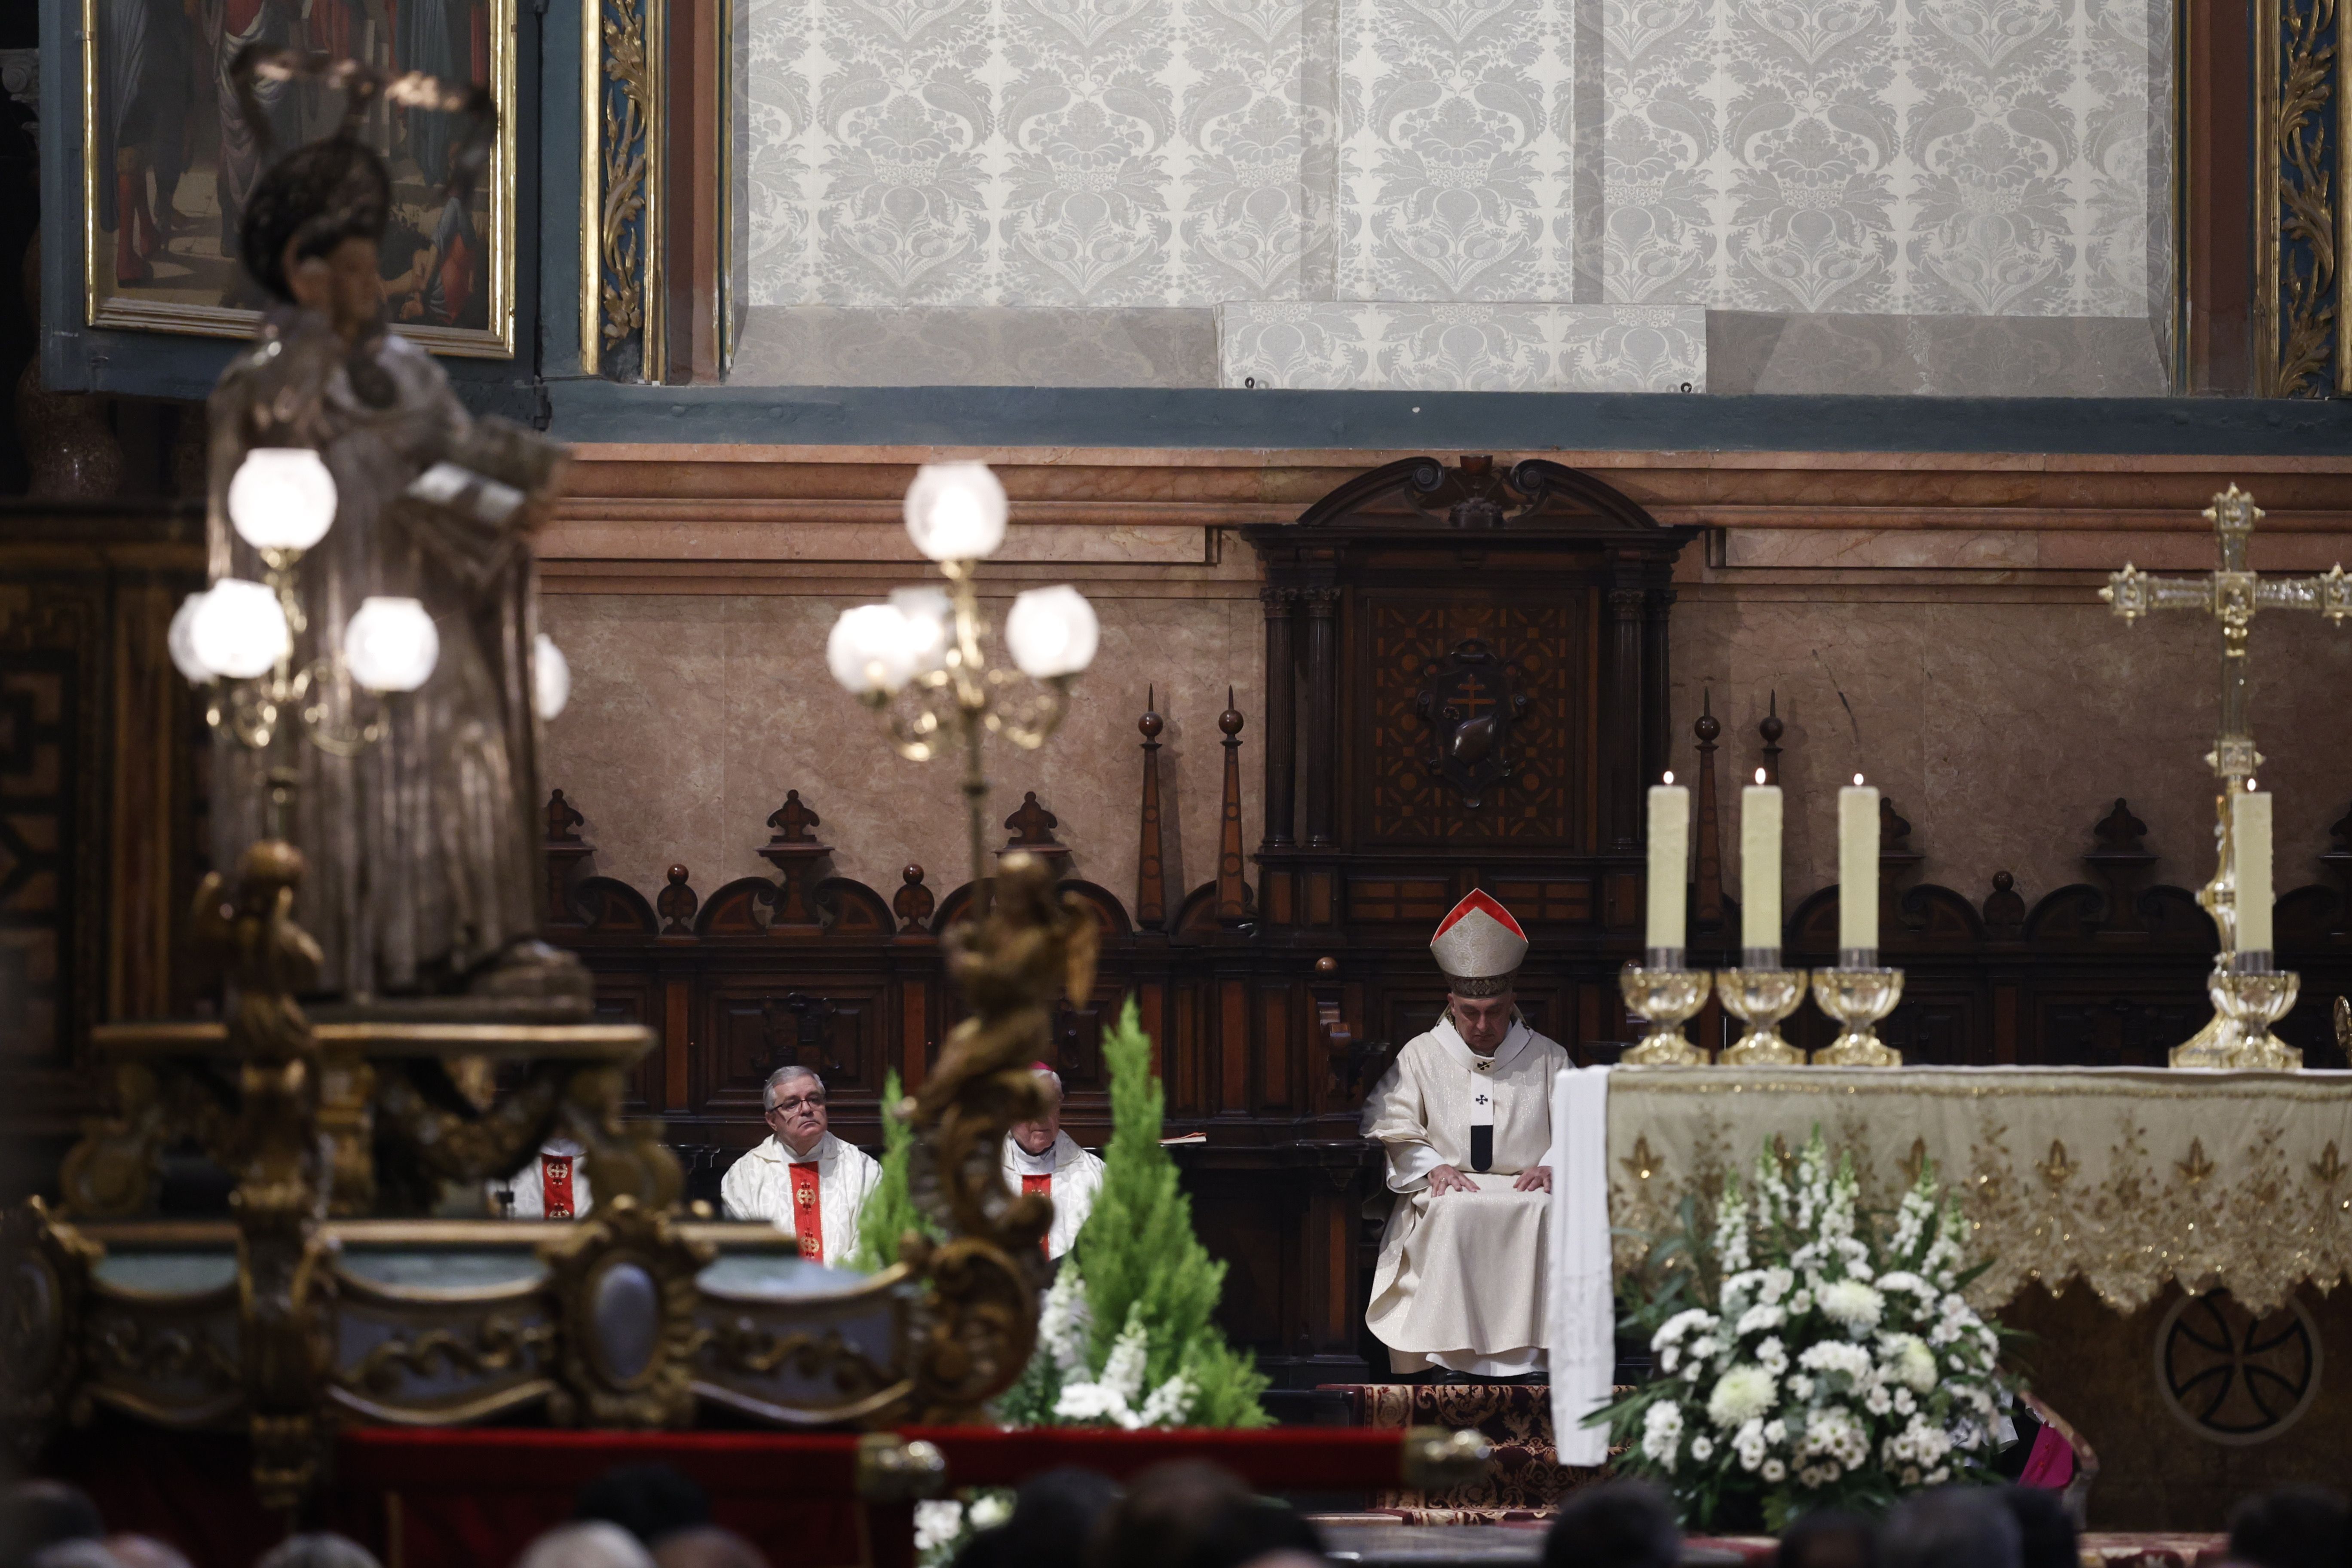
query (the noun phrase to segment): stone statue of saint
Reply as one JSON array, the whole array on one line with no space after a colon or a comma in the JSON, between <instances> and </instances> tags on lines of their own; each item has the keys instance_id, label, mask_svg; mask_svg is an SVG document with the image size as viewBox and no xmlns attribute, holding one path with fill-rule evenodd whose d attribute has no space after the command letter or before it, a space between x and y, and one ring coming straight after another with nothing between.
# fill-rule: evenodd
<instances>
[{"instance_id":1,"label":"stone statue of saint","mask_svg":"<svg viewBox=\"0 0 2352 1568\"><path fill-rule=\"evenodd\" d=\"M226 504L229 482L253 447L313 447L334 478L339 503L331 530L295 566L295 668L311 670L308 721L287 711L275 743L257 753L229 737L216 742L211 802L215 865L236 866L247 845L271 834L270 774L294 777L286 832L308 861L294 912L321 949L321 991L352 1002L462 995L498 1007L577 1013L587 1006L587 977L574 959L540 943L539 720L534 709L536 583L530 535L562 465L560 447L516 426L468 415L427 353L386 330L378 252L393 201L387 167L355 134L367 95L355 89L342 132L290 153L260 177L243 212L243 263L273 301L256 342L229 365L210 398L208 561L213 575L260 579L265 563L234 531ZM438 661L420 689L377 698L358 689L337 661L346 621L369 595L416 597L436 624Z\"/></svg>"}]
</instances>

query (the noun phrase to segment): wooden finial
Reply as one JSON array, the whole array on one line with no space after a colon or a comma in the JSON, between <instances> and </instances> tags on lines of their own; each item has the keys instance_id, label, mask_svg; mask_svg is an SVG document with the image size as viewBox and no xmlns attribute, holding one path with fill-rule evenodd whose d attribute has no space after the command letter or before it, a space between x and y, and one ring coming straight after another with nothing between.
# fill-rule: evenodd
<instances>
[{"instance_id":1,"label":"wooden finial","mask_svg":"<svg viewBox=\"0 0 2352 1568\"><path fill-rule=\"evenodd\" d=\"M1246 923L1250 917L1248 890L1244 882L1238 734L1244 726L1244 717L1238 710L1233 688L1229 687L1227 707L1217 721L1226 739L1222 742L1225 752L1218 868L1216 913L1220 924L1230 928Z\"/></svg>"},{"instance_id":2,"label":"wooden finial","mask_svg":"<svg viewBox=\"0 0 2352 1568\"><path fill-rule=\"evenodd\" d=\"M1156 710L1156 685L1148 688L1147 709L1137 724L1143 736L1144 764L1140 795L1137 900L1137 924L1141 931L1164 931L1168 913L1159 756L1164 721Z\"/></svg>"},{"instance_id":3,"label":"wooden finial","mask_svg":"<svg viewBox=\"0 0 2352 1568\"><path fill-rule=\"evenodd\" d=\"M899 921L901 934L924 933L936 906L935 895L924 885L926 871L920 864L909 864L902 871L902 886L893 898L892 910Z\"/></svg>"},{"instance_id":4,"label":"wooden finial","mask_svg":"<svg viewBox=\"0 0 2352 1568\"><path fill-rule=\"evenodd\" d=\"M673 864L667 870L667 884L656 897L656 910L665 921L660 935L667 937L690 936L694 934L691 922L698 906L698 897L688 884L689 870L684 864Z\"/></svg>"},{"instance_id":5,"label":"wooden finial","mask_svg":"<svg viewBox=\"0 0 2352 1568\"><path fill-rule=\"evenodd\" d=\"M1780 739L1785 730L1784 722L1777 715L1777 689L1771 692L1768 715L1758 725L1763 742L1762 751L1765 784L1777 786L1780 783Z\"/></svg>"}]
</instances>

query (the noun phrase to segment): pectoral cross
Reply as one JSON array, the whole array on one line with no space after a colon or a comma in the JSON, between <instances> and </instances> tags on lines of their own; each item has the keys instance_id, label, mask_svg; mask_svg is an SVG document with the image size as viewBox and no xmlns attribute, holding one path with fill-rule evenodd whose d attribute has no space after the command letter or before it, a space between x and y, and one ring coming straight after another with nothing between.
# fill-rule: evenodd
<instances>
[{"instance_id":1,"label":"pectoral cross","mask_svg":"<svg viewBox=\"0 0 2352 1568\"><path fill-rule=\"evenodd\" d=\"M2255 750L2248 710L2248 636L2254 615L2263 608L2315 611L2338 626L2352 615L2352 581L2339 563L2323 575L2295 578L2263 578L2247 567L2247 545L2255 524L2264 514L2233 483L2203 513L2220 538L2220 569L2200 578L2158 577L2138 571L2128 563L2099 594L2126 623L2159 609L2203 609L2217 620L2221 633L2221 700L2220 734L2206 760L2222 784L2217 794L2220 868L2198 898L2220 926L2224 954L2237 951L2228 799L2242 788L2263 759Z\"/></svg>"},{"instance_id":2,"label":"pectoral cross","mask_svg":"<svg viewBox=\"0 0 2352 1568\"><path fill-rule=\"evenodd\" d=\"M1482 1108L1489 1103L1489 1097L1482 1092L1475 1097L1475 1103Z\"/></svg>"}]
</instances>

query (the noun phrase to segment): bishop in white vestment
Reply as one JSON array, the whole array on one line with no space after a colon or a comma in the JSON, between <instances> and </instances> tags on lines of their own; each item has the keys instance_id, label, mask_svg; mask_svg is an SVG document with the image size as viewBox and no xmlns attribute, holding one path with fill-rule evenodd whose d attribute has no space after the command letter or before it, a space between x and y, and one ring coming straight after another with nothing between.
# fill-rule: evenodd
<instances>
[{"instance_id":1,"label":"bishop in white vestment","mask_svg":"<svg viewBox=\"0 0 2352 1568\"><path fill-rule=\"evenodd\" d=\"M1004 1142L1003 1172L1008 1188L1022 1194L1037 1193L1051 1199L1054 1219L1043 1244L1048 1259L1058 1259L1069 1251L1087 1217L1103 1179L1105 1165L1099 1157L1079 1147L1060 1126L1062 1087L1058 1075L1041 1062L1032 1065L1051 1093L1051 1106L1037 1121L1014 1123Z\"/></svg>"},{"instance_id":2,"label":"bishop in white vestment","mask_svg":"<svg viewBox=\"0 0 2352 1568\"><path fill-rule=\"evenodd\" d=\"M830 1265L848 1258L856 1248L858 1224L865 1204L880 1181L881 1165L870 1156L829 1133L823 1081L806 1068L788 1066L771 1075L763 1092L772 1135L730 1165L721 1181L721 1198L730 1219L767 1220L797 1237L803 1258Z\"/></svg>"},{"instance_id":3,"label":"bishop in white vestment","mask_svg":"<svg viewBox=\"0 0 2352 1568\"><path fill-rule=\"evenodd\" d=\"M1388 1184L1398 1195L1383 1237L1367 1321L1402 1374L1439 1367L1472 1378L1521 1377L1544 1371L1549 1342L1547 1238L1552 1162L1551 1087L1569 1059L1563 1047L1529 1029L1516 1009L1511 984L1528 942L1507 910L1484 891L1473 891L1441 923L1431 948L1450 983L1447 1012L1433 1029L1409 1041L1366 1101L1362 1131L1384 1148Z\"/></svg>"}]
</instances>

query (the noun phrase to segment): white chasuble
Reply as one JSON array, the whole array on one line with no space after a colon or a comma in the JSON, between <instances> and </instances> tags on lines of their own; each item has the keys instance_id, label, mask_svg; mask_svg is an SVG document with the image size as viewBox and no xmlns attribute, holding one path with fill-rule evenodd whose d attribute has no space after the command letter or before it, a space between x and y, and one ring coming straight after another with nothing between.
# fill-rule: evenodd
<instances>
[{"instance_id":1,"label":"white chasuble","mask_svg":"<svg viewBox=\"0 0 2352 1568\"><path fill-rule=\"evenodd\" d=\"M1089 1213L1103 1179L1104 1161L1076 1145L1066 1131L1059 1131L1053 1145L1042 1155L1031 1155L1009 1136L1004 1140L1003 1167L1007 1187L1017 1193L1037 1191L1051 1199L1054 1217L1045 1242L1046 1257L1058 1259L1069 1251Z\"/></svg>"},{"instance_id":2,"label":"white chasuble","mask_svg":"<svg viewBox=\"0 0 2352 1568\"><path fill-rule=\"evenodd\" d=\"M577 1142L562 1138L550 1140L529 1164L510 1178L486 1183L486 1192L492 1214L517 1220L575 1219L587 1214L593 1204L586 1176L584 1151Z\"/></svg>"},{"instance_id":3,"label":"white chasuble","mask_svg":"<svg viewBox=\"0 0 2352 1568\"><path fill-rule=\"evenodd\" d=\"M1512 1190L1519 1173L1552 1162L1551 1080L1570 1061L1564 1049L1517 1019L1491 1058L1471 1053L1447 1018L1408 1043L1366 1101L1361 1131L1385 1149L1389 1186L1400 1194L1384 1233L1367 1322L1391 1350L1393 1371L1409 1374L1436 1364L1481 1376L1515 1376L1541 1369L1549 1338L1546 1307L1549 1194ZM1477 1188L1432 1195L1427 1173L1440 1164L1452 1165Z\"/></svg>"},{"instance_id":4,"label":"white chasuble","mask_svg":"<svg viewBox=\"0 0 2352 1568\"><path fill-rule=\"evenodd\" d=\"M730 1165L720 1183L726 1215L734 1220L768 1220L789 1234L800 1235L795 1217L793 1164L813 1168L816 1178L816 1204L824 1264L835 1266L856 1249L858 1223L866 1201L880 1181L881 1165L857 1147L844 1142L826 1131L809 1161L796 1161L773 1134Z\"/></svg>"}]
</instances>

